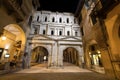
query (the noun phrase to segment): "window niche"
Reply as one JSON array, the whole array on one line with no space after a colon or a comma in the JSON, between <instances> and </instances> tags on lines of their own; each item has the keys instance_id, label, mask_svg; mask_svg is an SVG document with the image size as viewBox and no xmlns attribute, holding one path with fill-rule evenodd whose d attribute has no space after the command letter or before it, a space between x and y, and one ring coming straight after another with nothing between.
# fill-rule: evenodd
<instances>
[{"instance_id":1,"label":"window niche","mask_svg":"<svg viewBox=\"0 0 120 80\"><path fill-rule=\"evenodd\" d=\"M69 23L69 18L67 18L67 23Z\"/></svg>"},{"instance_id":2,"label":"window niche","mask_svg":"<svg viewBox=\"0 0 120 80\"><path fill-rule=\"evenodd\" d=\"M47 17L45 17L45 22L47 22Z\"/></svg>"},{"instance_id":3,"label":"window niche","mask_svg":"<svg viewBox=\"0 0 120 80\"><path fill-rule=\"evenodd\" d=\"M60 18L59 20L60 24L62 22L62 18Z\"/></svg>"},{"instance_id":4,"label":"window niche","mask_svg":"<svg viewBox=\"0 0 120 80\"><path fill-rule=\"evenodd\" d=\"M62 31L60 29L59 34L60 35L62 35Z\"/></svg>"},{"instance_id":5,"label":"window niche","mask_svg":"<svg viewBox=\"0 0 120 80\"><path fill-rule=\"evenodd\" d=\"M51 35L54 35L54 30L51 30Z\"/></svg>"},{"instance_id":6,"label":"window niche","mask_svg":"<svg viewBox=\"0 0 120 80\"><path fill-rule=\"evenodd\" d=\"M46 33L45 29L44 31L43 29L43 35L47 34Z\"/></svg>"},{"instance_id":7,"label":"window niche","mask_svg":"<svg viewBox=\"0 0 120 80\"><path fill-rule=\"evenodd\" d=\"M35 25L33 26L34 30L34 34L38 34L39 33L39 29L40 25Z\"/></svg>"},{"instance_id":8,"label":"window niche","mask_svg":"<svg viewBox=\"0 0 120 80\"><path fill-rule=\"evenodd\" d=\"M75 36L78 36L78 32L76 30L75 32Z\"/></svg>"},{"instance_id":9,"label":"window niche","mask_svg":"<svg viewBox=\"0 0 120 80\"><path fill-rule=\"evenodd\" d=\"M67 35L70 36L70 31L67 31Z\"/></svg>"},{"instance_id":10,"label":"window niche","mask_svg":"<svg viewBox=\"0 0 120 80\"><path fill-rule=\"evenodd\" d=\"M39 21L39 15L37 18L37 21Z\"/></svg>"},{"instance_id":11,"label":"window niche","mask_svg":"<svg viewBox=\"0 0 120 80\"><path fill-rule=\"evenodd\" d=\"M53 22L55 22L55 18L53 16L52 21Z\"/></svg>"},{"instance_id":12,"label":"window niche","mask_svg":"<svg viewBox=\"0 0 120 80\"><path fill-rule=\"evenodd\" d=\"M38 29L36 28L34 28L34 34L38 34Z\"/></svg>"}]
</instances>

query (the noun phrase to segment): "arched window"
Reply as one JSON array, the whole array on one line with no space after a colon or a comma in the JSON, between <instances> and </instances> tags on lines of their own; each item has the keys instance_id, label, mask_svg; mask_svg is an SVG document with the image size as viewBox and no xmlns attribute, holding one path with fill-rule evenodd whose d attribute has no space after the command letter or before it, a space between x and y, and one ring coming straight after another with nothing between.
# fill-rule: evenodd
<instances>
[{"instance_id":1,"label":"arched window","mask_svg":"<svg viewBox=\"0 0 120 80\"><path fill-rule=\"evenodd\" d=\"M69 23L69 18L67 18L67 23Z\"/></svg>"},{"instance_id":2,"label":"arched window","mask_svg":"<svg viewBox=\"0 0 120 80\"><path fill-rule=\"evenodd\" d=\"M62 22L62 18L60 18L59 20L60 24Z\"/></svg>"},{"instance_id":3,"label":"arched window","mask_svg":"<svg viewBox=\"0 0 120 80\"><path fill-rule=\"evenodd\" d=\"M39 15L37 18L37 21L39 21Z\"/></svg>"},{"instance_id":4,"label":"arched window","mask_svg":"<svg viewBox=\"0 0 120 80\"><path fill-rule=\"evenodd\" d=\"M75 32L75 36L78 36L78 32L76 30Z\"/></svg>"},{"instance_id":5,"label":"arched window","mask_svg":"<svg viewBox=\"0 0 120 80\"><path fill-rule=\"evenodd\" d=\"M70 31L67 31L67 35L69 36L70 35Z\"/></svg>"},{"instance_id":6,"label":"arched window","mask_svg":"<svg viewBox=\"0 0 120 80\"><path fill-rule=\"evenodd\" d=\"M44 29L43 32L44 36L46 32Z\"/></svg>"},{"instance_id":7,"label":"arched window","mask_svg":"<svg viewBox=\"0 0 120 80\"><path fill-rule=\"evenodd\" d=\"M52 35L54 35L54 31L52 29L51 34Z\"/></svg>"},{"instance_id":8,"label":"arched window","mask_svg":"<svg viewBox=\"0 0 120 80\"><path fill-rule=\"evenodd\" d=\"M55 22L55 18L53 16L52 21L53 22Z\"/></svg>"},{"instance_id":9,"label":"arched window","mask_svg":"<svg viewBox=\"0 0 120 80\"><path fill-rule=\"evenodd\" d=\"M59 35L62 35L62 31L59 31Z\"/></svg>"},{"instance_id":10,"label":"arched window","mask_svg":"<svg viewBox=\"0 0 120 80\"><path fill-rule=\"evenodd\" d=\"M45 22L47 22L47 17L45 17Z\"/></svg>"}]
</instances>

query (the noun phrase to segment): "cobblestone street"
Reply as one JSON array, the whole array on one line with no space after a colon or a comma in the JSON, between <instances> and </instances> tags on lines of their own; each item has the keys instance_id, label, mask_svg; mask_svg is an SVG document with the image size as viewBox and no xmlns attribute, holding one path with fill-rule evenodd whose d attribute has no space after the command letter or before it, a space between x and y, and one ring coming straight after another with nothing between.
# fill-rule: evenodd
<instances>
[{"instance_id":1,"label":"cobblestone street","mask_svg":"<svg viewBox=\"0 0 120 80\"><path fill-rule=\"evenodd\" d=\"M0 76L0 80L108 80L106 76L107 75L101 74L94 72L84 69L82 69L78 67L71 64L69 64L67 63L62 69L60 68L54 68L56 67L52 68L47 68L46 69L45 64L41 64L34 66L29 69L25 69L17 72L11 73L10 73L3 75Z\"/></svg>"}]
</instances>

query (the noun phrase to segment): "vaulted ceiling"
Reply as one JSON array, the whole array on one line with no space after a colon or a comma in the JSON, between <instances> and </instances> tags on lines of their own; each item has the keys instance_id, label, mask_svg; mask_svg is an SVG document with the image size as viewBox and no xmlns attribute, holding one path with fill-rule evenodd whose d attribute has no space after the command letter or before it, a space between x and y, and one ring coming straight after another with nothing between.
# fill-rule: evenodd
<instances>
[{"instance_id":1,"label":"vaulted ceiling","mask_svg":"<svg viewBox=\"0 0 120 80\"><path fill-rule=\"evenodd\" d=\"M40 8L39 6L38 10L46 10L56 12L56 11L61 12L66 12L75 13L76 12L79 1L80 0L39 0L40 4Z\"/></svg>"}]
</instances>

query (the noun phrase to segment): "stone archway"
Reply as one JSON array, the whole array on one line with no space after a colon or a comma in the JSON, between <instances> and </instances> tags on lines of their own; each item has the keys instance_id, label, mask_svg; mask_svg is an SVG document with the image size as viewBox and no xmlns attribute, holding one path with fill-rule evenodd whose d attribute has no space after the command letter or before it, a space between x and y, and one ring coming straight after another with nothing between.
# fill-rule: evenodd
<instances>
[{"instance_id":1,"label":"stone archway","mask_svg":"<svg viewBox=\"0 0 120 80\"><path fill-rule=\"evenodd\" d=\"M0 39L0 42L2 42L0 46L0 48L4 48L5 53L3 52L2 58L3 60L6 53L7 50L7 54L11 55L10 56L9 59L10 61L14 59L17 59L15 60L20 61L22 57L21 57L23 50L24 52L24 47L26 42L26 38L25 33L21 27L17 24L10 24L6 26L5 25L3 34L6 38L6 40L2 41L4 40Z\"/></svg>"},{"instance_id":2,"label":"stone archway","mask_svg":"<svg viewBox=\"0 0 120 80\"><path fill-rule=\"evenodd\" d=\"M66 48L63 52L63 62L66 62L74 64L78 66L79 64L79 56L78 52L75 48L71 47Z\"/></svg>"},{"instance_id":3,"label":"stone archway","mask_svg":"<svg viewBox=\"0 0 120 80\"><path fill-rule=\"evenodd\" d=\"M33 50L32 48L31 55L31 63L40 63L38 64L43 63L47 63L48 61L48 55L49 55L48 51L45 47L39 46L35 47Z\"/></svg>"},{"instance_id":4,"label":"stone archway","mask_svg":"<svg viewBox=\"0 0 120 80\"><path fill-rule=\"evenodd\" d=\"M71 48L75 49L78 54L78 66L82 67L82 64L84 61L83 49L81 45L79 46L74 46L66 45L62 45L59 47L58 60L58 66L64 66L63 62L65 62L63 60L64 56L63 58L64 54L64 52L63 54L64 50L66 50L67 48Z\"/></svg>"}]
</instances>

